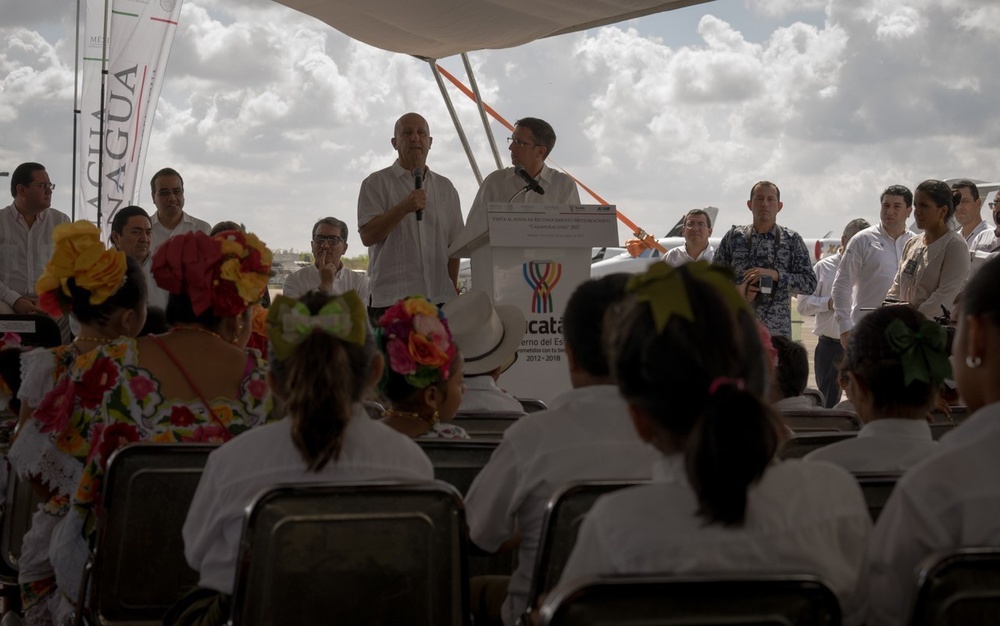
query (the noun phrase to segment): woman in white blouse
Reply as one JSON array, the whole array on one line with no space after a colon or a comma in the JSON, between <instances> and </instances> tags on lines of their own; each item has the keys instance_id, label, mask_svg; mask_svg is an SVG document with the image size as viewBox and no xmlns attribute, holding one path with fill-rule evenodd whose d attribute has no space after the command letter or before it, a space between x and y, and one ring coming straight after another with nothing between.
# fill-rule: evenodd
<instances>
[{"instance_id":1,"label":"woman in white blouse","mask_svg":"<svg viewBox=\"0 0 1000 626\"><path fill-rule=\"evenodd\" d=\"M777 415L760 400L768 380L764 354L751 311L733 286L728 270L699 261L676 268L657 263L628 283L634 295L605 318L614 377L639 435L664 454L654 467L652 484L622 490L601 498L587 516L560 582L565 584L584 577L623 574L813 574L825 580L840 599L846 623L861 623L865 608L863 573L865 547L871 524L862 493L851 475L834 465L775 460L781 432Z\"/></svg>"},{"instance_id":2,"label":"woman in white blouse","mask_svg":"<svg viewBox=\"0 0 1000 626\"><path fill-rule=\"evenodd\" d=\"M942 306L951 309L968 276L971 262L967 244L961 236L950 229L948 223L954 212L956 203L961 200L960 192L954 191L944 182L937 180L925 180L917 186L914 198L914 215L917 227L924 231L923 236L912 237L905 245L895 279L886 296L887 302L902 302L916 308L929 319L942 316Z\"/></svg>"},{"instance_id":3,"label":"woman in white blouse","mask_svg":"<svg viewBox=\"0 0 1000 626\"><path fill-rule=\"evenodd\" d=\"M869 549L871 592L871 606L868 625L907 624L917 590L916 570L924 558L933 553L968 546L1000 546L1000 361L1000 261L999 257L988 262L976 274L965 289L953 352L954 377L961 395L972 414L959 426L942 438L937 453L905 474L897 485L878 520Z\"/></svg>"},{"instance_id":4,"label":"woman in white blouse","mask_svg":"<svg viewBox=\"0 0 1000 626\"><path fill-rule=\"evenodd\" d=\"M863 426L857 437L819 448L805 457L809 461L821 460L835 463L852 472L902 472L922 461L935 452L938 444L932 437L927 417L934 404L938 387L951 373L946 333L942 327L908 306L884 307L865 316L851 332L842 372L847 378L847 387Z\"/></svg>"}]
</instances>

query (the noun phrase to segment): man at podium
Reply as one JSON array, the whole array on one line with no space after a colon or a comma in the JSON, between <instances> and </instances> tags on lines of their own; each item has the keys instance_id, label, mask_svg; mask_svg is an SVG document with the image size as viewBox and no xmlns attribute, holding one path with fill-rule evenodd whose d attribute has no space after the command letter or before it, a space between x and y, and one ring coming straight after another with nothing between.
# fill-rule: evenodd
<instances>
[{"instance_id":1,"label":"man at podium","mask_svg":"<svg viewBox=\"0 0 1000 626\"><path fill-rule=\"evenodd\" d=\"M517 120L512 136L507 138L513 167L495 171L486 177L477 194L467 220L468 225L479 224L485 227L489 204L494 202L524 204L581 204L576 183L570 176L552 169L545 164L545 160L551 153L556 141L556 135L551 125L543 120L529 117Z\"/></svg>"}]
</instances>

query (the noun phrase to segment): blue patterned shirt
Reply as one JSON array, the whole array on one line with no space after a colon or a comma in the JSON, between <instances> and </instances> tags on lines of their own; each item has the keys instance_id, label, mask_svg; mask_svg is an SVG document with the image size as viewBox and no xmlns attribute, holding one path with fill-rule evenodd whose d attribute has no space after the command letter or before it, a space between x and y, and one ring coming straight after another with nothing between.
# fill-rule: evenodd
<instances>
[{"instance_id":1,"label":"blue patterned shirt","mask_svg":"<svg viewBox=\"0 0 1000 626\"><path fill-rule=\"evenodd\" d=\"M811 294L816 290L817 282L810 255L801 236L791 229L776 225L769 232L759 234L750 226L735 226L724 235L715 253L714 263L731 266L739 283L745 271L754 267L777 270L779 276L770 295L759 293L751 304L758 318L768 329L772 335L791 336L791 295L799 293Z\"/></svg>"}]
</instances>

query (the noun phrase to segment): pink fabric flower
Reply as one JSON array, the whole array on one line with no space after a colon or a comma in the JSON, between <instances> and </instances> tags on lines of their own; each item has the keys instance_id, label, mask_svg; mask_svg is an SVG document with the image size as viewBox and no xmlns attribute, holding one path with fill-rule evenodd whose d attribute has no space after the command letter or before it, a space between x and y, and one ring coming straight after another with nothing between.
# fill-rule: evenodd
<instances>
[{"instance_id":1,"label":"pink fabric flower","mask_svg":"<svg viewBox=\"0 0 1000 626\"><path fill-rule=\"evenodd\" d=\"M130 390L137 400L142 400L156 391L156 384L148 377L139 375L132 378L128 381Z\"/></svg>"},{"instance_id":2,"label":"pink fabric flower","mask_svg":"<svg viewBox=\"0 0 1000 626\"><path fill-rule=\"evenodd\" d=\"M415 373L417 368L407 344L398 339L390 339L386 346L389 357L389 364L392 370L398 374L407 375Z\"/></svg>"}]
</instances>

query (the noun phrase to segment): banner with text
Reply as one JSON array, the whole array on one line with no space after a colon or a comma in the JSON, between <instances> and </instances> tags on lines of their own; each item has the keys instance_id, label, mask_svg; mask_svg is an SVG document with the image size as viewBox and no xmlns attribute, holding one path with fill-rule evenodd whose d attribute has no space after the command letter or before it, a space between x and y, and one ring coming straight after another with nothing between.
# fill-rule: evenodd
<instances>
[{"instance_id":1,"label":"banner with text","mask_svg":"<svg viewBox=\"0 0 1000 626\"><path fill-rule=\"evenodd\" d=\"M99 225L106 238L110 230L110 224L117 210L135 202L142 189L136 189L136 180L144 165L145 153L167 62L184 0L87 0L83 49L83 81L81 90L77 169L77 219L85 219ZM102 70L106 67L103 103L102 107ZM109 19L107 31L104 22L105 14ZM107 46L103 40L105 31L108 35Z\"/></svg>"}]
</instances>

